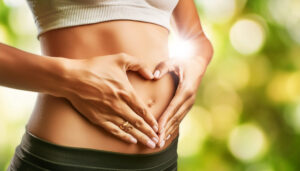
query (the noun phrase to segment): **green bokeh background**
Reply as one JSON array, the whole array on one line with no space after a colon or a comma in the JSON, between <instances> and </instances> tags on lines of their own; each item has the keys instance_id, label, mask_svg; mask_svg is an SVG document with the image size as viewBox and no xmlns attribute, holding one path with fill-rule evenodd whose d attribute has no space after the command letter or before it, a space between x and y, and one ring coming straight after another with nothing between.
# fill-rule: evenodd
<instances>
[{"instance_id":1,"label":"green bokeh background","mask_svg":"<svg viewBox=\"0 0 300 171\"><path fill-rule=\"evenodd\" d=\"M197 99L195 105L184 119L181 125L178 151L179 157L179 171L300 171L300 69L300 0L195 0L204 30L213 44L215 53L212 61L197 93ZM19 144L26 123L32 111L36 97L36 93L0 87L0 170L5 170L14 153L15 147ZM31 14L25 0L0 0L0 42L34 53L41 54L38 40L36 38L37 31Z\"/></svg>"}]
</instances>

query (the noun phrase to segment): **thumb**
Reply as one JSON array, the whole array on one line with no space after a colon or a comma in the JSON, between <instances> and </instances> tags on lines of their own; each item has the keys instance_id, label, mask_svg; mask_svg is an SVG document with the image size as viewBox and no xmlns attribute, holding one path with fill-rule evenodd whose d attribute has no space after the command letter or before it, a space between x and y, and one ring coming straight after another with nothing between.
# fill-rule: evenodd
<instances>
[{"instance_id":1,"label":"thumb","mask_svg":"<svg viewBox=\"0 0 300 171\"><path fill-rule=\"evenodd\" d=\"M168 60L160 62L156 67L154 71L153 75L155 79L159 79L165 74L168 72L175 70L175 68L173 64L174 63L172 59L168 59Z\"/></svg>"},{"instance_id":2,"label":"thumb","mask_svg":"<svg viewBox=\"0 0 300 171\"><path fill-rule=\"evenodd\" d=\"M130 59L132 60L129 60L126 66L126 71L131 70L131 71L135 71L137 72L145 78L150 80L153 79L153 75L151 71L146 66L146 65L141 63L141 61L135 58L136 59L132 58Z\"/></svg>"}]
</instances>

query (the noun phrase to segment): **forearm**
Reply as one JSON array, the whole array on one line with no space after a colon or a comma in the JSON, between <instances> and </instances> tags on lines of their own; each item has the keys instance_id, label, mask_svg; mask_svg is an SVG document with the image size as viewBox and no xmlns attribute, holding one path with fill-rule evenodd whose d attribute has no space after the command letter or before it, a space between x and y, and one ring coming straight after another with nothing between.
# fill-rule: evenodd
<instances>
[{"instance_id":1,"label":"forearm","mask_svg":"<svg viewBox=\"0 0 300 171\"><path fill-rule=\"evenodd\" d=\"M188 52L189 57L195 57L200 60L201 64L205 64L206 67L210 62L212 58L213 54L213 49L212 45L210 41L207 37L201 25L199 16L194 3L193 1L179 1L179 4L174 11L173 16L171 19L171 23L175 31L175 32L180 39L186 41L192 46L191 48L192 52ZM185 9L191 9L188 13Z\"/></svg>"},{"instance_id":2,"label":"forearm","mask_svg":"<svg viewBox=\"0 0 300 171\"><path fill-rule=\"evenodd\" d=\"M64 84L65 68L65 61L68 59L60 58L56 58L44 56L41 56L26 52L0 43L0 85L12 88L24 90L51 94L54 95L58 95L61 90L62 84Z\"/></svg>"}]
</instances>

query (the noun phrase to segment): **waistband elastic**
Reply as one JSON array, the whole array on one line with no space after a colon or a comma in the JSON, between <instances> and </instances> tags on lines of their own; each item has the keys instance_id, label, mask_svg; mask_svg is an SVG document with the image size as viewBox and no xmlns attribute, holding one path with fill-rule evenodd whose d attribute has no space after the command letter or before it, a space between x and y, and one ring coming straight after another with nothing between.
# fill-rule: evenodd
<instances>
[{"instance_id":1,"label":"waistband elastic","mask_svg":"<svg viewBox=\"0 0 300 171\"><path fill-rule=\"evenodd\" d=\"M50 169L59 170L59 169L66 170L77 170L86 169L97 170L101 169L106 170L148 170L146 171L155 170L162 170L177 162L178 155L177 154L178 135L172 142L168 147L158 152L138 154L132 154L86 148L64 146L52 143L39 138L27 131L26 131L22 138L21 144L18 147L19 155L25 160L33 162Z\"/></svg>"}]
</instances>

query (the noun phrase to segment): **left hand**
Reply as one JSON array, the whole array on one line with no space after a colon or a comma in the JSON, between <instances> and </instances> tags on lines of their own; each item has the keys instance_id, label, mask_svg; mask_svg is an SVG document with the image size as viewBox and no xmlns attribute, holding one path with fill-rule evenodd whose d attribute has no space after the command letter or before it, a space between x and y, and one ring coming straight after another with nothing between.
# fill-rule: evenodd
<instances>
[{"instance_id":1,"label":"left hand","mask_svg":"<svg viewBox=\"0 0 300 171\"><path fill-rule=\"evenodd\" d=\"M169 139L171 135L179 126L179 125L185 116L192 107L195 101L196 97L196 93L199 86L201 80L206 70L208 62L204 59L198 56L196 57L192 57L185 59L174 58L170 58L166 60L159 63L156 67L154 74L154 79L160 79L165 74L172 71L179 77L179 81L178 86L176 90L175 95L166 109L159 119L158 121L159 129L159 142L158 142L160 149L165 144L165 140ZM156 77L156 72L158 69L160 72L159 77Z\"/></svg>"}]
</instances>

